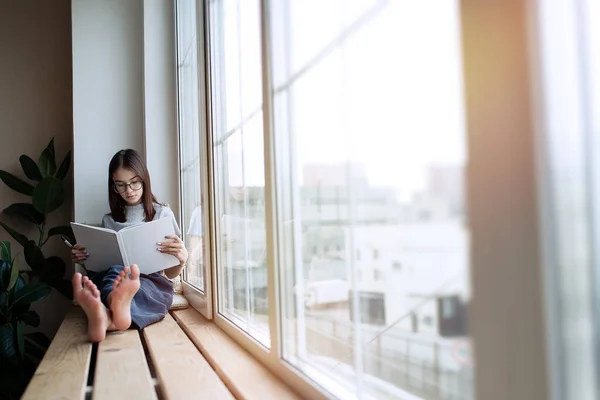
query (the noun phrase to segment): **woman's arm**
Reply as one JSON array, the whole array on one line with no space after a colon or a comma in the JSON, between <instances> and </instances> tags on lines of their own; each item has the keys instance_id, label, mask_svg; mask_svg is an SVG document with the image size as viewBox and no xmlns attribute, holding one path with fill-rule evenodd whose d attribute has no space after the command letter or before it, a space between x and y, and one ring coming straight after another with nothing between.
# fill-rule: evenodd
<instances>
[{"instance_id":1,"label":"woman's arm","mask_svg":"<svg viewBox=\"0 0 600 400\"><path fill-rule=\"evenodd\" d=\"M169 279L173 279L180 275L180 274L184 267L184 265L178 265L164 270L165 274Z\"/></svg>"},{"instance_id":2,"label":"woman's arm","mask_svg":"<svg viewBox=\"0 0 600 400\"><path fill-rule=\"evenodd\" d=\"M188 253L182 240L178 236L174 235L169 235L171 236L167 236L168 241L163 242L159 243L159 251L163 253L172 255L179 260L179 264L165 270L165 275L170 279L177 277L181 272L185 265L188 259Z\"/></svg>"}]
</instances>

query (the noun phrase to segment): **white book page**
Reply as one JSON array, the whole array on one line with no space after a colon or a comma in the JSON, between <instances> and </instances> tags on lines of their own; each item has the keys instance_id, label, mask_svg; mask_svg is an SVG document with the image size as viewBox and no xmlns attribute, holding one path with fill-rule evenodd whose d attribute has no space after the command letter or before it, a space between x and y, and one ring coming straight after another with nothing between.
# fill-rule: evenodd
<instances>
[{"instance_id":1,"label":"white book page","mask_svg":"<svg viewBox=\"0 0 600 400\"><path fill-rule=\"evenodd\" d=\"M85 269L96 272L103 271L114 265L122 265L123 261L118 242L117 233L113 230L76 223L71 224L77 243L83 246L88 251L89 255L84 264Z\"/></svg>"},{"instance_id":2,"label":"white book page","mask_svg":"<svg viewBox=\"0 0 600 400\"><path fill-rule=\"evenodd\" d=\"M137 264L143 274L150 274L180 264L176 257L159 252L157 243L166 241L166 236L175 234L171 218L166 217L160 219L130 227L121 230L118 234L120 236L124 254L128 265Z\"/></svg>"}]
</instances>

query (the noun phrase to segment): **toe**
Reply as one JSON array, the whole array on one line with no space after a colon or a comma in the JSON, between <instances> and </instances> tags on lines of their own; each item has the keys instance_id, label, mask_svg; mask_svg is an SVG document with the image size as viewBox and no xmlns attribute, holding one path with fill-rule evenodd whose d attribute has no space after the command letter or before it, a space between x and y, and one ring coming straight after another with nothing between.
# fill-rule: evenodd
<instances>
[{"instance_id":1,"label":"toe","mask_svg":"<svg viewBox=\"0 0 600 400\"><path fill-rule=\"evenodd\" d=\"M82 275L79 273L75 273L72 278L72 282L74 290L75 289L81 289L82 287Z\"/></svg>"},{"instance_id":2,"label":"toe","mask_svg":"<svg viewBox=\"0 0 600 400\"><path fill-rule=\"evenodd\" d=\"M135 264L134 263L131 267L131 279L139 279L140 275L140 271L138 266Z\"/></svg>"}]
</instances>

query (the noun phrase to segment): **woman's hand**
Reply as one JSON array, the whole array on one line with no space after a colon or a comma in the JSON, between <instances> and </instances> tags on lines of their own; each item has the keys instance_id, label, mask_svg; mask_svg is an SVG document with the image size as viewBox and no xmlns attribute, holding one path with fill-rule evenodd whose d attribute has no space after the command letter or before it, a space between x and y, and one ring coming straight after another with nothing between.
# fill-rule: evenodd
<instances>
[{"instance_id":1,"label":"woman's hand","mask_svg":"<svg viewBox=\"0 0 600 400\"><path fill-rule=\"evenodd\" d=\"M165 254L169 254L175 256L179 261L180 265L184 265L188 258L188 252L182 240L178 236L174 235L171 235L166 237L168 241L158 243L159 248L157 249L161 252Z\"/></svg>"},{"instance_id":2,"label":"woman's hand","mask_svg":"<svg viewBox=\"0 0 600 400\"><path fill-rule=\"evenodd\" d=\"M71 252L72 258L73 263L83 264L89 255L85 248L79 244L75 244L77 245L74 245Z\"/></svg>"}]
</instances>

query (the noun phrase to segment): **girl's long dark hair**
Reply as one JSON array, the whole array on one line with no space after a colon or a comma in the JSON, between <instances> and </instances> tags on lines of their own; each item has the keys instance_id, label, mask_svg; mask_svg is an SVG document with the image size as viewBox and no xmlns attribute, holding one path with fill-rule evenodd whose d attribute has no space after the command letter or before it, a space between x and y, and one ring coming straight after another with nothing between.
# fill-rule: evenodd
<instances>
[{"instance_id":1,"label":"girl's long dark hair","mask_svg":"<svg viewBox=\"0 0 600 400\"><path fill-rule=\"evenodd\" d=\"M117 222L125 222L126 218L125 209L126 203L121 196L115 189L115 185L113 179L114 172L120 167L126 168L132 170L143 182L143 189L142 202L144 209L145 221L152 221L156 213L153 204L158 202L152 193L150 177L148 170L141 156L137 151L130 149L126 149L116 153L110 161L108 175L108 184L109 202L112 218Z\"/></svg>"}]
</instances>

